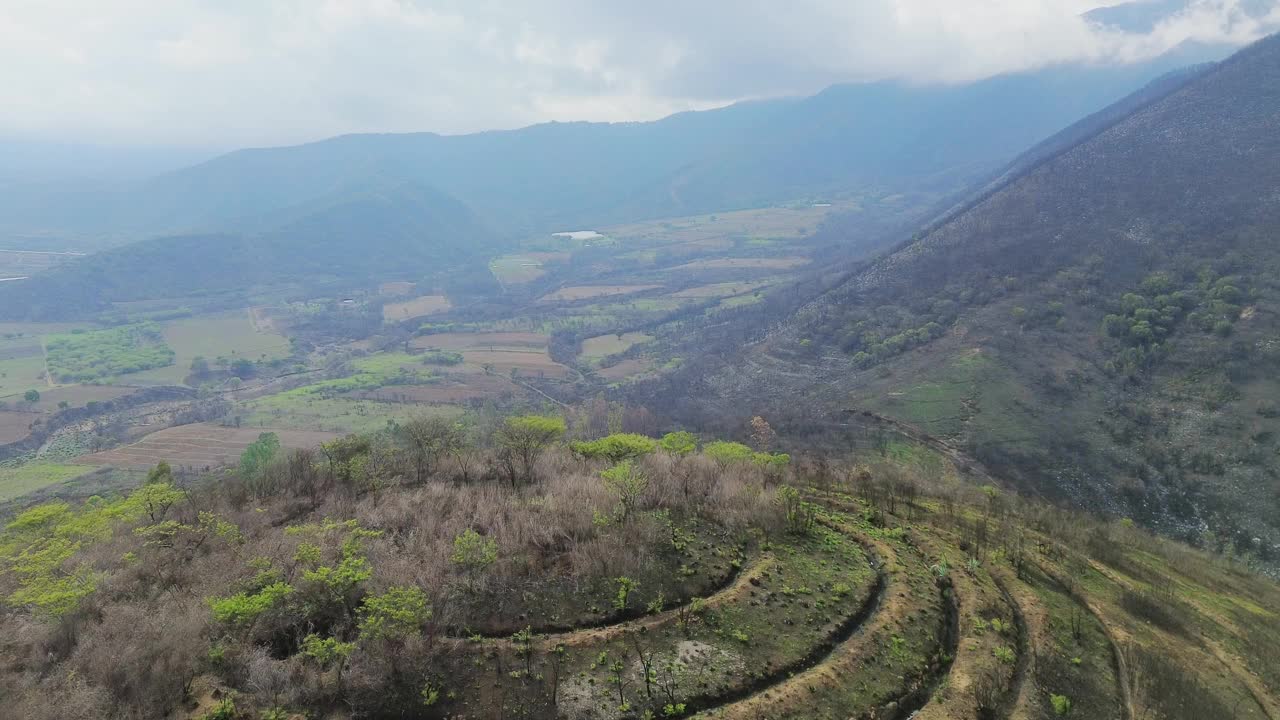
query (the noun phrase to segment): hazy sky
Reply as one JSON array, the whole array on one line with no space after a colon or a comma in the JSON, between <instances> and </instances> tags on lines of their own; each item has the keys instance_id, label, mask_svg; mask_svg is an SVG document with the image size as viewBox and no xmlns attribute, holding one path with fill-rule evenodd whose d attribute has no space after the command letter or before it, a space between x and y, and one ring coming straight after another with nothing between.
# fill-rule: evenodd
<instances>
[{"instance_id":1,"label":"hazy sky","mask_svg":"<svg viewBox=\"0 0 1280 720\"><path fill-rule=\"evenodd\" d=\"M713 106L745 98L808 93L834 82L892 77L948 83L1068 60L1107 62L1150 56L1189 38L1243 43L1280 24L1280 0L1195 0L1195 7L1142 36L1101 29L1082 20L1079 13L1108 2L1092 0L593 0L0 0L0 136L56 138L103 142L245 145L303 141L345 132L430 130L451 133L518 126L546 120L622 120L655 118L678 110ZM1276 4L1263 22L1240 15L1237 2Z\"/></svg>"}]
</instances>

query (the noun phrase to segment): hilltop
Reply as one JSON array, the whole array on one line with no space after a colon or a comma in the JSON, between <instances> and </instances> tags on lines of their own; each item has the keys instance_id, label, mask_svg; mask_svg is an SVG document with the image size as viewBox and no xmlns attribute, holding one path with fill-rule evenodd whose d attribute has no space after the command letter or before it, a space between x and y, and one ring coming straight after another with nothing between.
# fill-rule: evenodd
<instances>
[{"instance_id":1,"label":"hilltop","mask_svg":"<svg viewBox=\"0 0 1280 720\"><path fill-rule=\"evenodd\" d=\"M762 418L753 423L755 448L679 432L656 436L593 433L587 415L523 415L464 425L424 418L289 451L267 433L245 450L238 468L186 476L161 463L135 492L32 505L0 530L0 686L13 713L23 718L164 717L198 720L299 717L552 718L1002 719L1275 717L1280 686L1280 590L1241 567L1150 535L1126 523L1107 523L1020 500L929 448L899 437L844 458L798 460L777 451Z\"/></svg>"}]
</instances>

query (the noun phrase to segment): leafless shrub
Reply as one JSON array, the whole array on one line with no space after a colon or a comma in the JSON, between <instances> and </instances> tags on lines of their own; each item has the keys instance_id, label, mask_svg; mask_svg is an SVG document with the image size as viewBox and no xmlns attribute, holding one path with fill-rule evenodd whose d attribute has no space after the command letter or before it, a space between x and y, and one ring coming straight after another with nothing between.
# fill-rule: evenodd
<instances>
[{"instance_id":1,"label":"leafless shrub","mask_svg":"<svg viewBox=\"0 0 1280 720\"><path fill-rule=\"evenodd\" d=\"M105 690L125 717L156 717L165 715L175 704L187 696L206 648L201 638L201 631L206 622L207 610L197 602L176 600L160 605L115 605L104 610L101 623L83 630L77 647L69 663L93 684Z\"/></svg>"}]
</instances>

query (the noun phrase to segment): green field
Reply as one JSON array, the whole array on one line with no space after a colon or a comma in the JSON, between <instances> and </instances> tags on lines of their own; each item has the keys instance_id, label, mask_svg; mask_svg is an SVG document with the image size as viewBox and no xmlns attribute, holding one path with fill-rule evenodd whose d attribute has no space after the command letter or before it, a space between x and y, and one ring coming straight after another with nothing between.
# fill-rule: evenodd
<instances>
[{"instance_id":1,"label":"green field","mask_svg":"<svg viewBox=\"0 0 1280 720\"><path fill-rule=\"evenodd\" d=\"M49 372L58 382L91 382L173 364L175 353L166 343L160 327L152 322L107 329L49 335L44 338Z\"/></svg>"},{"instance_id":2,"label":"green field","mask_svg":"<svg viewBox=\"0 0 1280 720\"><path fill-rule=\"evenodd\" d=\"M387 419L402 420L427 411L436 412L431 406L392 404L352 397L347 394L399 385L421 385L433 382L436 376L431 368L424 365L421 356L398 353L380 353L353 360L351 364L355 372L350 376L325 380L247 402L241 408L243 413L242 422L251 425L344 432L367 431L386 425Z\"/></svg>"},{"instance_id":3,"label":"green field","mask_svg":"<svg viewBox=\"0 0 1280 720\"><path fill-rule=\"evenodd\" d=\"M42 376L44 372L44 361L42 356L35 356L4 360L0 360L0 400L11 402L19 400L26 391L33 389L43 391L47 388L47 384Z\"/></svg>"},{"instance_id":4,"label":"green field","mask_svg":"<svg viewBox=\"0 0 1280 720\"><path fill-rule=\"evenodd\" d=\"M535 259L525 255L513 255L496 258L490 264L490 270L501 284L520 284L529 282L543 275L545 271L542 267L542 263Z\"/></svg>"},{"instance_id":5,"label":"green field","mask_svg":"<svg viewBox=\"0 0 1280 720\"><path fill-rule=\"evenodd\" d=\"M440 415L451 417L461 414L464 410L460 407L417 404L398 404L344 397L326 397L316 394L297 394L290 392L260 398L246 403L236 410L243 426L342 432L369 432L385 427L389 421L402 421L425 414Z\"/></svg>"},{"instance_id":6,"label":"green field","mask_svg":"<svg viewBox=\"0 0 1280 720\"><path fill-rule=\"evenodd\" d=\"M191 363L196 357L205 357L211 364L218 358L233 360L244 358L252 361L269 360L287 357L291 351L288 340L277 333L261 332L254 328L246 312L188 318L166 323L163 328L163 337L176 354L172 365L132 374L128 379L132 382L151 382L159 384L181 384L190 371Z\"/></svg>"},{"instance_id":7,"label":"green field","mask_svg":"<svg viewBox=\"0 0 1280 720\"><path fill-rule=\"evenodd\" d=\"M94 469L89 466L45 463L34 463L12 468L0 468L0 502L10 500L58 483L86 474Z\"/></svg>"}]
</instances>

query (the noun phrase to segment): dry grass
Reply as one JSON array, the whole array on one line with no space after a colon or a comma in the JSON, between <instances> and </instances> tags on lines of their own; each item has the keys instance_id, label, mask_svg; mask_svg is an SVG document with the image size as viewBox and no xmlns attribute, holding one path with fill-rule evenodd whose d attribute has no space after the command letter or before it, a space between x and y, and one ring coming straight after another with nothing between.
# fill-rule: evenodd
<instances>
[{"instance_id":1,"label":"dry grass","mask_svg":"<svg viewBox=\"0 0 1280 720\"><path fill-rule=\"evenodd\" d=\"M236 463L244 449L264 432L275 432L284 447L312 447L321 442L336 437L334 433L308 431L226 427L210 424L193 424L164 429L146 436L138 442L122 447L82 456L75 462L94 465L109 465L125 468L148 468L163 460L175 466L198 468L218 467Z\"/></svg>"},{"instance_id":2,"label":"dry grass","mask_svg":"<svg viewBox=\"0 0 1280 720\"><path fill-rule=\"evenodd\" d=\"M445 333L425 335L415 339L412 343L414 348L449 350L453 351L475 349L492 350L502 348L546 348L549 342L549 336L541 333L519 332L496 332L492 333Z\"/></svg>"},{"instance_id":3,"label":"dry grass","mask_svg":"<svg viewBox=\"0 0 1280 720\"><path fill-rule=\"evenodd\" d=\"M416 286L415 283L404 281L391 281L382 283L378 286L378 294L385 297L403 297L411 294Z\"/></svg>"},{"instance_id":4,"label":"dry grass","mask_svg":"<svg viewBox=\"0 0 1280 720\"><path fill-rule=\"evenodd\" d=\"M445 295L425 295L404 302L388 303L383 306L383 317L385 322L398 322L448 311L452 306Z\"/></svg>"},{"instance_id":5,"label":"dry grass","mask_svg":"<svg viewBox=\"0 0 1280 720\"><path fill-rule=\"evenodd\" d=\"M810 262L809 258L797 257L779 257L777 258L721 258L696 261L675 267L674 270L727 270L750 269L775 269L784 270L801 266Z\"/></svg>"},{"instance_id":6,"label":"dry grass","mask_svg":"<svg viewBox=\"0 0 1280 720\"><path fill-rule=\"evenodd\" d=\"M0 445L19 441L26 437L30 434L30 424L42 418L42 414L32 412L0 411Z\"/></svg>"},{"instance_id":7,"label":"dry grass","mask_svg":"<svg viewBox=\"0 0 1280 720\"><path fill-rule=\"evenodd\" d=\"M565 287L542 297L538 303L569 302L601 297L633 294L661 288L661 285L609 285L607 286L575 286Z\"/></svg>"}]
</instances>

